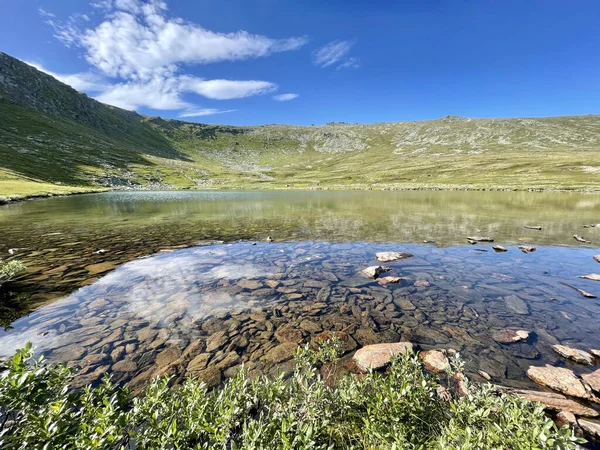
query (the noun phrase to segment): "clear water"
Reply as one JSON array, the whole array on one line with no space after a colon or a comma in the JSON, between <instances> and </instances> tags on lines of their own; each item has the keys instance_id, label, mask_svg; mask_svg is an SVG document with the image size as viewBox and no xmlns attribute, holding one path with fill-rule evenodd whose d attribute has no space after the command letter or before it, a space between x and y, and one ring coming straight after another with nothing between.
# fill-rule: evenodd
<instances>
[{"instance_id":1,"label":"clear water","mask_svg":"<svg viewBox=\"0 0 600 450\"><path fill-rule=\"evenodd\" d=\"M423 348L453 348L460 351L475 379L477 370L487 371L496 382L520 386L531 385L523 374L529 365L564 364L550 348L558 342L584 349L600 348L597 300L585 298L562 282L599 294L600 283L576 278L600 269L592 257L600 228L581 228L600 221L600 196L585 194L442 192L326 192L290 193L187 192L143 193L102 194L28 202L0 208L1 253L18 246L18 257L28 264L31 272L14 286L31 294L31 304L47 304L31 314L13 322L12 327L0 334L0 355L7 356L30 339L50 360L64 361L83 370L85 381L93 381L107 371L121 381L141 382L170 364L175 375L185 375L191 358L206 353L208 367L219 365L224 377L231 374L242 362L257 372L270 372L288 363L267 357L269 351L288 339L307 342L320 331L348 331L357 346L393 340L411 340ZM393 269L389 274L402 277L402 283L383 285L360 274L361 269L374 264L377 251L409 251L413 258L385 264ZM493 341L492 332L507 327L532 331L529 341L507 345ZM470 246L465 238L472 235L487 235L508 248L508 253L495 253L488 244ZM537 246L537 252L524 254L515 246L524 243ZM592 244L576 243L572 234L584 235ZM542 231L526 229L524 225L541 225ZM274 243L264 243L265 236L273 236ZM227 243L207 245L212 239Z\"/></svg>"}]
</instances>

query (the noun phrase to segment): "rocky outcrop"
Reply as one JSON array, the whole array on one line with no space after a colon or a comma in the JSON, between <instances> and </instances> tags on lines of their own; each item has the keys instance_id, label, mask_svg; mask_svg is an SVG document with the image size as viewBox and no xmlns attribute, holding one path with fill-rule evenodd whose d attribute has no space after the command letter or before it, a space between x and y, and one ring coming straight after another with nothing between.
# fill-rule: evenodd
<instances>
[{"instance_id":1,"label":"rocky outcrop","mask_svg":"<svg viewBox=\"0 0 600 450\"><path fill-rule=\"evenodd\" d=\"M590 398L590 392L572 370L547 365L543 367L538 367L530 366L527 372L527 376L537 383L556 391L570 396L585 399Z\"/></svg>"}]
</instances>

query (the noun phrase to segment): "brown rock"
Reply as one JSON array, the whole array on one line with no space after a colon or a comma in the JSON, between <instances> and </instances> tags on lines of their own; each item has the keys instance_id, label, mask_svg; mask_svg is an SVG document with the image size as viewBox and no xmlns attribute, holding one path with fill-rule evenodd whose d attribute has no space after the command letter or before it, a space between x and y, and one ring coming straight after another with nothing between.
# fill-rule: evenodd
<instances>
[{"instance_id":1,"label":"brown rock","mask_svg":"<svg viewBox=\"0 0 600 450\"><path fill-rule=\"evenodd\" d=\"M389 283L394 284L400 283L401 279L402 280L400 277L392 276L385 276L387 277L382 277L377 279L377 280L381 285L385 285Z\"/></svg>"},{"instance_id":2,"label":"brown rock","mask_svg":"<svg viewBox=\"0 0 600 450\"><path fill-rule=\"evenodd\" d=\"M258 289L263 286L262 285L259 281L253 280L240 280L237 285L241 288L248 290L254 290Z\"/></svg>"},{"instance_id":3,"label":"brown rock","mask_svg":"<svg viewBox=\"0 0 600 450\"><path fill-rule=\"evenodd\" d=\"M598 416L598 412L573 400L569 399L563 395L551 392L546 392L508 388L504 390L507 394L518 396L532 402L538 402L544 405L545 409L556 412L565 411L579 416L594 417Z\"/></svg>"},{"instance_id":4,"label":"brown rock","mask_svg":"<svg viewBox=\"0 0 600 450\"><path fill-rule=\"evenodd\" d=\"M108 262L102 262L104 263L100 263L86 266L85 269L87 270L89 274L94 275L102 273L107 272L114 269L115 267L114 263Z\"/></svg>"},{"instance_id":5,"label":"brown rock","mask_svg":"<svg viewBox=\"0 0 600 450\"><path fill-rule=\"evenodd\" d=\"M95 365L99 364L104 361L108 358L108 355L104 353L99 353L95 354L88 354L83 360L82 365L84 366L91 365Z\"/></svg>"},{"instance_id":6,"label":"brown rock","mask_svg":"<svg viewBox=\"0 0 600 450\"><path fill-rule=\"evenodd\" d=\"M496 252L507 252L507 249L504 247L500 245L496 245L492 247Z\"/></svg>"},{"instance_id":7,"label":"brown rock","mask_svg":"<svg viewBox=\"0 0 600 450\"><path fill-rule=\"evenodd\" d=\"M507 329L503 329L493 333L492 339L500 343L505 343L505 344L518 342L529 338L529 332L525 330Z\"/></svg>"},{"instance_id":8,"label":"brown rock","mask_svg":"<svg viewBox=\"0 0 600 450\"><path fill-rule=\"evenodd\" d=\"M425 351L420 353L420 357L426 370L437 373L446 371L450 367L448 359L444 353L438 350L431 350L429 351Z\"/></svg>"},{"instance_id":9,"label":"brown rock","mask_svg":"<svg viewBox=\"0 0 600 450\"><path fill-rule=\"evenodd\" d=\"M588 434L594 438L595 439L600 439L600 423L587 420L581 418L578 422L580 427Z\"/></svg>"},{"instance_id":10,"label":"brown rock","mask_svg":"<svg viewBox=\"0 0 600 450\"><path fill-rule=\"evenodd\" d=\"M370 370L376 370L388 365L393 356L413 351L413 345L409 342L399 342L395 343L388 343L368 345L360 349L354 354L353 359L359 369L363 372L367 372Z\"/></svg>"},{"instance_id":11,"label":"brown rock","mask_svg":"<svg viewBox=\"0 0 600 450\"><path fill-rule=\"evenodd\" d=\"M215 367L208 367L210 368L193 373L193 377L199 381L204 383L208 388L212 388L220 384L222 379L222 375L221 370Z\"/></svg>"},{"instance_id":12,"label":"brown rock","mask_svg":"<svg viewBox=\"0 0 600 450\"><path fill-rule=\"evenodd\" d=\"M593 258L595 261L600 263L600 255L594 255Z\"/></svg>"},{"instance_id":13,"label":"brown rock","mask_svg":"<svg viewBox=\"0 0 600 450\"><path fill-rule=\"evenodd\" d=\"M424 279L419 279L415 281L414 286L417 287L425 287L430 286L430 282Z\"/></svg>"},{"instance_id":14,"label":"brown rock","mask_svg":"<svg viewBox=\"0 0 600 450\"><path fill-rule=\"evenodd\" d=\"M554 421L558 428L562 428L563 426L567 426L571 427L577 425L577 420L575 416L572 412L566 411L561 411L555 416Z\"/></svg>"},{"instance_id":15,"label":"brown rock","mask_svg":"<svg viewBox=\"0 0 600 450\"><path fill-rule=\"evenodd\" d=\"M467 383L465 380L458 380L457 383L457 393L459 397L468 397L470 394Z\"/></svg>"},{"instance_id":16,"label":"brown rock","mask_svg":"<svg viewBox=\"0 0 600 450\"><path fill-rule=\"evenodd\" d=\"M303 330L309 333L316 333L320 332L322 328L321 327L320 325L313 321L308 320L304 320L300 323L299 327Z\"/></svg>"},{"instance_id":17,"label":"brown rock","mask_svg":"<svg viewBox=\"0 0 600 450\"><path fill-rule=\"evenodd\" d=\"M582 382L571 370L547 365L543 367L538 367L530 366L527 372L527 376L534 381L539 384L561 393L574 397L583 398L588 398L589 394Z\"/></svg>"},{"instance_id":18,"label":"brown rock","mask_svg":"<svg viewBox=\"0 0 600 450\"><path fill-rule=\"evenodd\" d=\"M180 358L182 352L178 348L174 347L169 347L160 352L156 357L156 363L158 367L162 367L170 365L173 362Z\"/></svg>"},{"instance_id":19,"label":"brown rock","mask_svg":"<svg viewBox=\"0 0 600 450\"><path fill-rule=\"evenodd\" d=\"M518 246L518 248L522 250L523 253L527 253L534 252L536 251L536 247L523 245Z\"/></svg>"},{"instance_id":20,"label":"brown rock","mask_svg":"<svg viewBox=\"0 0 600 450\"><path fill-rule=\"evenodd\" d=\"M134 372L138 369L137 365L134 361L130 360L122 360L117 362L112 366L112 370L116 372Z\"/></svg>"},{"instance_id":21,"label":"brown rock","mask_svg":"<svg viewBox=\"0 0 600 450\"><path fill-rule=\"evenodd\" d=\"M219 349L224 346L227 342L228 338L227 337L227 331L220 331L213 334L207 339L206 344L206 348L207 352L212 352Z\"/></svg>"},{"instance_id":22,"label":"brown rock","mask_svg":"<svg viewBox=\"0 0 600 450\"><path fill-rule=\"evenodd\" d=\"M565 346L556 344L551 347L556 353L565 358L570 359L574 361L582 364L593 365L594 361L594 357L589 353L582 350L575 349Z\"/></svg>"},{"instance_id":23,"label":"brown rock","mask_svg":"<svg viewBox=\"0 0 600 450\"><path fill-rule=\"evenodd\" d=\"M241 359L239 355L235 352L234 351L227 353L227 354L223 360L213 366L219 369L226 369L239 363Z\"/></svg>"},{"instance_id":24,"label":"brown rock","mask_svg":"<svg viewBox=\"0 0 600 450\"><path fill-rule=\"evenodd\" d=\"M599 359L600 359L600 350L596 349L591 349L590 352L593 356Z\"/></svg>"},{"instance_id":25,"label":"brown rock","mask_svg":"<svg viewBox=\"0 0 600 450\"><path fill-rule=\"evenodd\" d=\"M379 252L377 253L376 254L376 259L380 262L389 262L409 258L413 256L412 254L404 252Z\"/></svg>"},{"instance_id":26,"label":"brown rock","mask_svg":"<svg viewBox=\"0 0 600 450\"><path fill-rule=\"evenodd\" d=\"M278 328L275 333L275 337L280 343L291 342L298 344L303 341L303 335L301 330L295 328L291 325L285 325L282 327Z\"/></svg>"},{"instance_id":27,"label":"brown rock","mask_svg":"<svg viewBox=\"0 0 600 450\"><path fill-rule=\"evenodd\" d=\"M362 273L367 276L374 279L378 278L381 274L389 271L393 269L383 266L370 266L363 270Z\"/></svg>"},{"instance_id":28,"label":"brown rock","mask_svg":"<svg viewBox=\"0 0 600 450\"><path fill-rule=\"evenodd\" d=\"M589 374L585 374L581 376L582 378L595 392L600 394L600 369L597 370Z\"/></svg>"},{"instance_id":29,"label":"brown rock","mask_svg":"<svg viewBox=\"0 0 600 450\"><path fill-rule=\"evenodd\" d=\"M297 344L293 342L285 342L271 349L265 354L264 359L269 362L275 363L279 363L287 360L292 358L297 348Z\"/></svg>"},{"instance_id":30,"label":"brown rock","mask_svg":"<svg viewBox=\"0 0 600 450\"><path fill-rule=\"evenodd\" d=\"M326 331L316 335L311 339L311 347L314 349L318 349L321 343L332 340L334 333L344 345L344 352L348 352L354 350L358 345L356 341L347 333L343 331L335 332Z\"/></svg>"},{"instance_id":31,"label":"brown rock","mask_svg":"<svg viewBox=\"0 0 600 450\"><path fill-rule=\"evenodd\" d=\"M203 370L207 367L209 361L212 355L208 353L201 353L191 360L187 367L187 372L193 374L199 372Z\"/></svg>"},{"instance_id":32,"label":"brown rock","mask_svg":"<svg viewBox=\"0 0 600 450\"><path fill-rule=\"evenodd\" d=\"M488 381L491 381L491 376L486 372L482 370L478 370L477 373L483 378Z\"/></svg>"}]
</instances>

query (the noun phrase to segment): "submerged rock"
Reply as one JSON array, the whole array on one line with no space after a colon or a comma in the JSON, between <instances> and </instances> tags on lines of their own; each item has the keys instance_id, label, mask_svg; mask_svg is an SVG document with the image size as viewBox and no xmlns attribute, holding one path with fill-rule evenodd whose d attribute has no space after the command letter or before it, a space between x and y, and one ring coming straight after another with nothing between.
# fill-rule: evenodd
<instances>
[{"instance_id":1,"label":"submerged rock","mask_svg":"<svg viewBox=\"0 0 600 450\"><path fill-rule=\"evenodd\" d=\"M524 228L529 229L537 230L541 231L542 229L542 227L540 226L526 226L528 225L524 226Z\"/></svg>"},{"instance_id":2,"label":"submerged rock","mask_svg":"<svg viewBox=\"0 0 600 450\"><path fill-rule=\"evenodd\" d=\"M382 277L377 279L377 280L380 284L385 285L389 283L394 284L400 283L402 279L400 277L390 276L385 276L387 277Z\"/></svg>"},{"instance_id":3,"label":"submerged rock","mask_svg":"<svg viewBox=\"0 0 600 450\"><path fill-rule=\"evenodd\" d=\"M404 252L380 252L376 253L376 259L381 262L388 262L400 260L409 258L414 256L412 254Z\"/></svg>"},{"instance_id":4,"label":"submerged rock","mask_svg":"<svg viewBox=\"0 0 600 450\"><path fill-rule=\"evenodd\" d=\"M559 283L574 290L581 294L583 297L590 298L597 298L596 295L592 294L588 292L566 283L562 282Z\"/></svg>"},{"instance_id":5,"label":"submerged rock","mask_svg":"<svg viewBox=\"0 0 600 450\"><path fill-rule=\"evenodd\" d=\"M353 356L353 360L358 368L363 372L367 372L370 370L376 370L384 367L389 364L392 357L396 355L402 354L413 351L413 345L409 342L398 342L396 343L385 343L368 345L358 350Z\"/></svg>"},{"instance_id":6,"label":"submerged rock","mask_svg":"<svg viewBox=\"0 0 600 450\"><path fill-rule=\"evenodd\" d=\"M586 399L590 396L588 391L580 379L576 376L572 370L547 365L543 367L530 366L526 373L529 378L541 385L561 393L574 397Z\"/></svg>"},{"instance_id":7,"label":"submerged rock","mask_svg":"<svg viewBox=\"0 0 600 450\"><path fill-rule=\"evenodd\" d=\"M89 274L93 275L102 273L110 271L114 269L115 269L115 265L113 263L109 262L104 262L102 263L94 264L86 266L85 268L88 272Z\"/></svg>"},{"instance_id":8,"label":"submerged rock","mask_svg":"<svg viewBox=\"0 0 600 450\"><path fill-rule=\"evenodd\" d=\"M525 302L514 294L509 295L504 297L507 308L519 315L525 315L529 314L529 308Z\"/></svg>"},{"instance_id":9,"label":"submerged rock","mask_svg":"<svg viewBox=\"0 0 600 450\"><path fill-rule=\"evenodd\" d=\"M370 266L363 270L362 273L369 277L376 279L377 278L383 273L393 270L391 268L384 266Z\"/></svg>"},{"instance_id":10,"label":"submerged rock","mask_svg":"<svg viewBox=\"0 0 600 450\"><path fill-rule=\"evenodd\" d=\"M265 354L264 359L269 362L275 363L279 363L287 360L292 358L298 346L295 342L285 342L275 347L270 350Z\"/></svg>"},{"instance_id":11,"label":"submerged rock","mask_svg":"<svg viewBox=\"0 0 600 450\"><path fill-rule=\"evenodd\" d=\"M594 361L594 357L589 353L585 351L568 347L569 346L557 345L552 345L552 349L558 354L563 357L574 361L582 364L593 365Z\"/></svg>"},{"instance_id":12,"label":"submerged rock","mask_svg":"<svg viewBox=\"0 0 600 450\"><path fill-rule=\"evenodd\" d=\"M503 329L493 333L492 338L496 342L508 344L513 343L529 339L529 332L525 330L507 329Z\"/></svg>"},{"instance_id":13,"label":"submerged rock","mask_svg":"<svg viewBox=\"0 0 600 450\"><path fill-rule=\"evenodd\" d=\"M524 253L529 253L534 252L536 251L536 247L523 245L521 245L517 247Z\"/></svg>"},{"instance_id":14,"label":"submerged rock","mask_svg":"<svg viewBox=\"0 0 600 450\"><path fill-rule=\"evenodd\" d=\"M450 366L449 361L447 357L442 351L436 350L432 350L426 351L420 353L420 358L426 370L437 373L446 371Z\"/></svg>"}]
</instances>

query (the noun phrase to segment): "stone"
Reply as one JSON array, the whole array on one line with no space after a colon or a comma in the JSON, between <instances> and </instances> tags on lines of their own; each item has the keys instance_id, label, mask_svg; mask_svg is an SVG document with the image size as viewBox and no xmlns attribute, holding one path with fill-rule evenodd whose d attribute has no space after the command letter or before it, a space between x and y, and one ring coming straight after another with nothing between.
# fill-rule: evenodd
<instances>
[{"instance_id":1,"label":"stone","mask_svg":"<svg viewBox=\"0 0 600 450\"><path fill-rule=\"evenodd\" d=\"M529 314L529 308L525 302L514 294L509 295L504 297L507 308L517 314L521 315L525 315Z\"/></svg>"},{"instance_id":2,"label":"stone","mask_svg":"<svg viewBox=\"0 0 600 450\"><path fill-rule=\"evenodd\" d=\"M579 426L588 434L592 436L595 439L600 439L600 423L587 420L581 418L578 422Z\"/></svg>"},{"instance_id":3,"label":"stone","mask_svg":"<svg viewBox=\"0 0 600 450\"><path fill-rule=\"evenodd\" d=\"M467 237L467 240L471 241L480 242L494 242L494 239L490 237L482 237L476 236L474 237Z\"/></svg>"},{"instance_id":4,"label":"stone","mask_svg":"<svg viewBox=\"0 0 600 450\"><path fill-rule=\"evenodd\" d=\"M86 349L76 344L73 344L60 348L53 353L53 357L57 360L61 362L74 361L80 360L86 353Z\"/></svg>"},{"instance_id":5,"label":"stone","mask_svg":"<svg viewBox=\"0 0 600 450\"><path fill-rule=\"evenodd\" d=\"M437 373L446 371L450 366L449 361L445 354L438 350L431 350L429 351L425 351L420 353L420 358L426 370Z\"/></svg>"},{"instance_id":6,"label":"stone","mask_svg":"<svg viewBox=\"0 0 600 450\"><path fill-rule=\"evenodd\" d=\"M181 352L178 348L174 347L169 347L160 352L156 357L156 361L155 362L158 367L164 367L169 365L181 357Z\"/></svg>"},{"instance_id":7,"label":"stone","mask_svg":"<svg viewBox=\"0 0 600 450\"><path fill-rule=\"evenodd\" d=\"M269 362L275 363L279 363L287 360L292 358L298 346L295 342L285 342L271 349L264 355L264 359Z\"/></svg>"},{"instance_id":8,"label":"stone","mask_svg":"<svg viewBox=\"0 0 600 450\"><path fill-rule=\"evenodd\" d=\"M102 263L94 264L86 266L85 268L88 272L90 275L94 275L110 271L114 269L115 269L115 265L113 263L109 262L104 262Z\"/></svg>"},{"instance_id":9,"label":"stone","mask_svg":"<svg viewBox=\"0 0 600 450\"><path fill-rule=\"evenodd\" d=\"M209 353L201 353L193 358L189 363L187 367L187 373L195 373L199 372L207 367L209 361L212 355Z\"/></svg>"},{"instance_id":10,"label":"stone","mask_svg":"<svg viewBox=\"0 0 600 450\"><path fill-rule=\"evenodd\" d=\"M592 390L600 394L600 369L588 374L584 374L580 377L592 388Z\"/></svg>"},{"instance_id":11,"label":"stone","mask_svg":"<svg viewBox=\"0 0 600 450\"><path fill-rule=\"evenodd\" d=\"M541 231L542 229L542 227L540 226L531 226L527 225L525 226L524 227L524 228L529 229Z\"/></svg>"},{"instance_id":12,"label":"stone","mask_svg":"<svg viewBox=\"0 0 600 450\"><path fill-rule=\"evenodd\" d=\"M145 327L136 331L137 339L141 342L149 341L153 339L158 333L159 332L155 329L150 327Z\"/></svg>"},{"instance_id":13,"label":"stone","mask_svg":"<svg viewBox=\"0 0 600 450\"><path fill-rule=\"evenodd\" d=\"M430 282L424 279L417 279L414 284L415 287L425 287L430 286Z\"/></svg>"},{"instance_id":14,"label":"stone","mask_svg":"<svg viewBox=\"0 0 600 450\"><path fill-rule=\"evenodd\" d=\"M594 255L593 258L595 261L600 263L600 255Z\"/></svg>"},{"instance_id":15,"label":"stone","mask_svg":"<svg viewBox=\"0 0 600 450\"><path fill-rule=\"evenodd\" d=\"M506 329L502 329L493 333L492 339L497 342L506 344L513 343L529 339L529 332L525 330Z\"/></svg>"},{"instance_id":16,"label":"stone","mask_svg":"<svg viewBox=\"0 0 600 450\"><path fill-rule=\"evenodd\" d=\"M137 364L134 361L126 359L126 360L117 361L114 365L113 363L112 370L115 372L134 372L138 370Z\"/></svg>"},{"instance_id":17,"label":"stone","mask_svg":"<svg viewBox=\"0 0 600 450\"><path fill-rule=\"evenodd\" d=\"M219 369L226 369L237 364L241 361L239 354L233 351L228 353L227 354L223 360L213 366Z\"/></svg>"},{"instance_id":18,"label":"stone","mask_svg":"<svg viewBox=\"0 0 600 450\"><path fill-rule=\"evenodd\" d=\"M303 335L301 330L295 328L291 325L285 325L282 327L278 328L275 334L275 338L281 343L290 342L298 344L303 341Z\"/></svg>"},{"instance_id":19,"label":"stone","mask_svg":"<svg viewBox=\"0 0 600 450\"><path fill-rule=\"evenodd\" d=\"M565 368L554 367L549 365L542 367L530 366L526 373L528 377L540 385L545 386L553 390L570 396L584 399L589 398L589 393L579 378L575 375L573 371Z\"/></svg>"},{"instance_id":20,"label":"stone","mask_svg":"<svg viewBox=\"0 0 600 450\"><path fill-rule=\"evenodd\" d=\"M554 421L557 427L561 428L564 426L572 427L577 425L577 420L575 416L572 412L566 411L561 411L554 417Z\"/></svg>"},{"instance_id":21,"label":"stone","mask_svg":"<svg viewBox=\"0 0 600 450\"><path fill-rule=\"evenodd\" d=\"M253 280L240 280L237 285L241 288L248 290L254 290L258 289L263 286L262 285L259 281Z\"/></svg>"},{"instance_id":22,"label":"stone","mask_svg":"<svg viewBox=\"0 0 600 450\"><path fill-rule=\"evenodd\" d=\"M500 245L496 245L491 248L497 252L507 252L508 250L504 247Z\"/></svg>"},{"instance_id":23,"label":"stone","mask_svg":"<svg viewBox=\"0 0 600 450\"><path fill-rule=\"evenodd\" d=\"M491 381L492 378L491 377L488 373L482 370L478 370L477 373L483 378L488 381Z\"/></svg>"},{"instance_id":24,"label":"stone","mask_svg":"<svg viewBox=\"0 0 600 450\"><path fill-rule=\"evenodd\" d=\"M409 258L414 256L412 254L404 252L377 252L376 257L377 261L382 262L388 262L400 260Z\"/></svg>"},{"instance_id":25,"label":"stone","mask_svg":"<svg viewBox=\"0 0 600 450\"><path fill-rule=\"evenodd\" d=\"M570 359L576 362L583 364L589 365L593 365L594 361L594 357L590 353L580 350L557 344L552 346L552 348L556 353L565 358Z\"/></svg>"},{"instance_id":26,"label":"stone","mask_svg":"<svg viewBox=\"0 0 600 450\"><path fill-rule=\"evenodd\" d=\"M367 276L374 279L378 278L381 274L392 270L391 268L384 266L370 266L363 270L362 273Z\"/></svg>"},{"instance_id":27,"label":"stone","mask_svg":"<svg viewBox=\"0 0 600 450\"><path fill-rule=\"evenodd\" d=\"M82 364L84 366L101 364L100 363L104 361L108 358L108 355L104 353L98 353L94 354L89 354L83 359Z\"/></svg>"},{"instance_id":28,"label":"stone","mask_svg":"<svg viewBox=\"0 0 600 450\"><path fill-rule=\"evenodd\" d=\"M593 355L597 358L600 359L600 350L596 349L592 349L591 348L590 353Z\"/></svg>"},{"instance_id":29,"label":"stone","mask_svg":"<svg viewBox=\"0 0 600 450\"><path fill-rule=\"evenodd\" d=\"M113 362L117 362L118 361L122 358L125 353L125 347L123 346L118 346L111 351L110 356Z\"/></svg>"},{"instance_id":30,"label":"stone","mask_svg":"<svg viewBox=\"0 0 600 450\"><path fill-rule=\"evenodd\" d=\"M597 298L597 296L586 291L561 281L560 284L561 284L574 290L581 294L584 297L593 299Z\"/></svg>"},{"instance_id":31,"label":"stone","mask_svg":"<svg viewBox=\"0 0 600 450\"><path fill-rule=\"evenodd\" d=\"M524 253L529 253L534 252L536 251L536 247L523 245L521 245L517 247Z\"/></svg>"},{"instance_id":32,"label":"stone","mask_svg":"<svg viewBox=\"0 0 600 450\"><path fill-rule=\"evenodd\" d=\"M220 331L213 334L207 339L206 344L206 348L207 352L212 352L221 348L227 343L228 339L226 331Z\"/></svg>"},{"instance_id":33,"label":"stone","mask_svg":"<svg viewBox=\"0 0 600 450\"><path fill-rule=\"evenodd\" d=\"M583 237L576 234L572 236L576 241L584 243L589 243L589 241L584 238Z\"/></svg>"},{"instance_id":34,"label":"stone","mask_svg":"<svg viewBox=\"0 0 600 450\"><path fill-rule=\"evenodd\" d=\"M401 354L413 351L413 344L409 342L399 342L395 343L387 343L368 345L360 349L354 354L353 359L359 369L363 372L367 372L370 370L376 370L384 367L388 365L392 357Z\"/></svg>"},{"instance_id":35,"label":"stone","mask_svg":"<svg viewBox=\"0 0 600 450\"><path fill-rule=\"evenodd\" d=\"M222 374L221 370L215 367L208 367L210 368L193 373L193 377L206 385L206 387L210 389L219 385L222 379Z\"/></svg>"},{"instance_id":36,"label":"stone","mask_svg":"<svg viewBox=\"0 0 600 450\"><path fill-rule=\"evenodd\" d=\"M558 412L563 411L572 413L578 416L592 417L596 417L600 414L593 409L583 405L573 400L569 399L563 395L551 392L547 392L507 388L499 388L504 392L510 395L518 396L532 402L538 402L545 406L543 407L549 411Z\"/></svg>"},{"instance_id":37,"label":"stone","mask_svg":"<svg viewBox=\"0 0 600 450\"><path fill-rule=\"evenodd\" d=\"M321 326L317 323L313 321L308 320L304 320L300 323L299 328L309 333L317 333L321 331Z\"/></svg>"},{"instance_id":38,"label":"stone","mask_svg":"<svg viewBox=\"0 0 600 450\"><path fill-rule=\"evenodd\" d=\"M389 283L394 284L400 283L401 279L402 280L400 277L390 276L385 276L387 277L382 277L377 279L377 280L380 284L385 285Z\"/></svg>"},{"instance_id":39,"label":"stone","mask_svg":"<svg viewBox=\"0 0 600 450\"><path fill-rule=\"evenodd\" d=\"M598 274L589 274L587 275L579 276L579 278L592 280L595 281L600 281L600 275Z\"/></svg>"}]
</instances>

